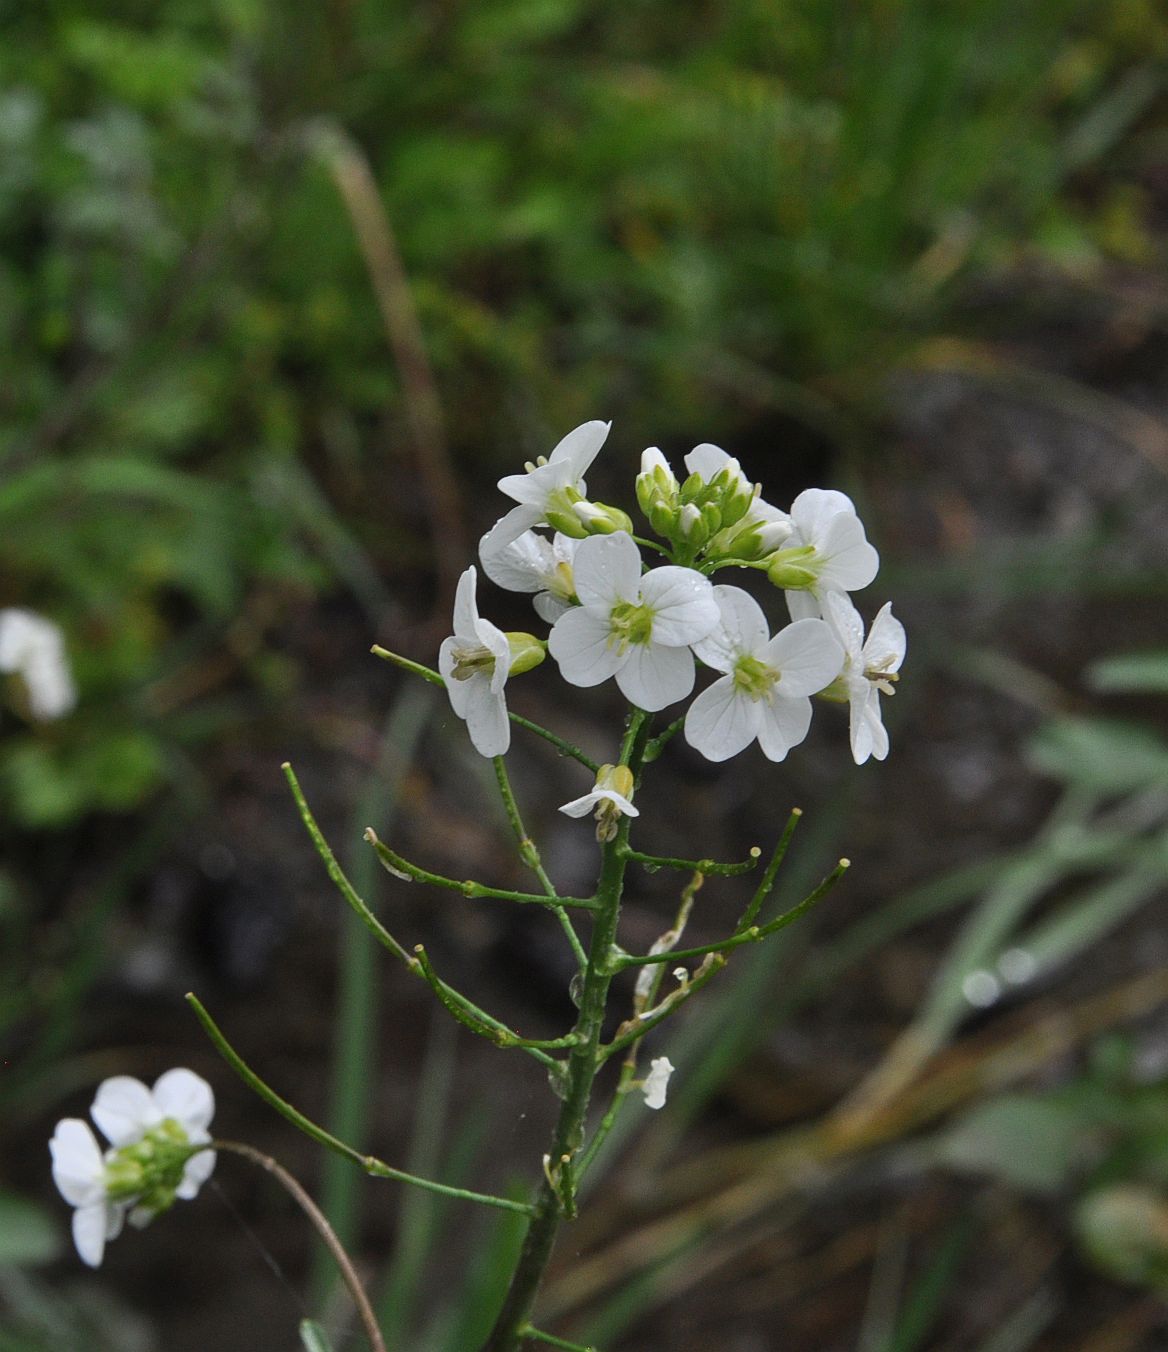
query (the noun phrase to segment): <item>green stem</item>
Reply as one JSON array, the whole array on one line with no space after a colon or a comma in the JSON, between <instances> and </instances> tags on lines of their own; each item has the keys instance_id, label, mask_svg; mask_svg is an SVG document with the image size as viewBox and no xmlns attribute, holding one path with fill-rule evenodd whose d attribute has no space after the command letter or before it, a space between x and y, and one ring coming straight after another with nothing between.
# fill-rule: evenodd
<instances>
[{"instance_id":1,"label":"green stem","mask_svg":"<svg viewBox=\"0 0 1168 1352\"><path fill-rule=\"evenodd\" d=\"M364 831L364 837L373 847L386 870L405 881L417 881L457 892L468 898L486 898L504 900L522 904L536 904L547 907L571 907L588 910L597 910L598 902L593 898L557 897L554 902L546 895L490 887L472 880L457 880L433 873L410 862L380 841L372 827Z\"/></svg>"},{"instance_id":2,"label":"green stem","mask_svg":"<svg viewBox=\"0 0 1168 1352\"><path fill-rule=\"evenodd\" d=\"M652 868L667 868L713 876L737 876L748 872L757 866L761 853L758 847L752 847L749 858L743 861L731 863L723 863L709 859L697 860L651 855L629 849L624 853L627 859Z\"/></svg>"},{"instance_id":3,"label":"green stem","mask_svg":"<svg viewBox=\"0 0 1168 1352\"><path fill-rule=\"evenodd\" d=\"M706 955L701 965L683 986L675 991L653 1009L622 1025L613 1041L600 1049L600 1056L605 1060L638 1042L650 1031L661 1023L700 990L726 965L727 959L720 953L711 952Z\"/></svg>"},{"instance_id":4,"label":"green stem","mask_svg":"<svg viewBox=\"0 0 1168 1352\"><path fill-rule=\"evenodd\" d=\"M455 989L439 978L423 945L415 945L417 969L449 1012L462 1024L500 1047L516 1047L528 1051L531 1055L549 1068L558 1066L556 1059L546 1053L546 1049L559 1049L575 1045L576 1037L571 1033L557 1039L527 1039L514 1032L500 1021L487 1013Z\"/></svg>"},{"instance_id":5,"label":"green stem","mask_svg":"<svg viewBox=\"0 0 1168 1352\"><path fill-rule=\"evenodd\" d=\"M284 762L282 768L304 824L329 876L348 904L379 942L408 966L412 968L416 965L405 949L380 923L349 881L323 835L309 807L291 763Z\"/></svg>"},{"instance_id":6,"label":"green stem","mask_svg":"<svg viewBox=\"0 0 1168 1352\"><path fill-rule=\"evenodd\" d=\"M658 759L665 747L677 732L684 726L685 716L683 715L671 723L657 736L648 742L643 763L648 764Z\"/></svg>"},{"instance_id":7,"label":"green stem","mask_svg":"<svg viewBox=\"0 0 1168 1352\"><path fill-rule=\"evenodd\" d=\"M753 897L737 923L736 930L742 931L752 925L759 911L772 891L778 871L784 859L791 839L802 815L802 808L792 808L786 825Z\"/></svg>"},{"instance_id":8,"label":"green stem","mask_svg":"<svg viewBox=\"0 0 1168 1352\"><path fill-rule=\"evenodd\" d=\"M496 756L494 762L497 782L507 816L518 845L520 857L541 883L548 898L558 904L559 898L554 885L543 866L538 848L526 830L510 782L503 756ZM565 909L557 904L552 908L577 961L578 970L583 970L587 961L587 956L576 931Z\"/></svg>"},{"instance_id":9,"label":"green stem","mask_svg":"<svg viewBox=\"0 0 1168 1352\"><path fill-rule=\"evenodd\" d=\"M352 1297L372 1349L376 1352L385 1352L385 1346L372 1308L351 1260L326 1217L297 1179L273 1158L245 1143L216 1139L210 1146L217 1151L232 1153L260 1166L286 1190L312 1223L331 1254Z\"/></svg>"},{"instance_id":10,"label":"green stem","mask_svg":"<svg viewBox=\"0 0 1168 1352\"><path fill-rule=\"evenodd\" d=\"M508 711L510 721L536 734L557 748L560 753L571 757L594 773L598 770L598 763L592 760L579 748L549 730L518 714ZM445 687L445 682L440 673L433 669L397 654L379 645L373 645L370 651L375 655L433 684Z\"/></svg>"},{"instance_id":11,"label":"green stem","mask_svg":"<svg viewBox=\"0 0 1168 1352\"><path fill-rule=\"evenodd\" d=\"M362 1154L312 1121L280 1096L247 1065L227 1040L205 1008L192 992L185 996L208 1036L225 1061L253 1091L299 1130L324 1147L349 1160L370 1175L408 1183L444 1195L526 1215L535 1214L532 1205L488 1194L483 1194L439 1183L398 1170L373 1156Z\"/></svg>"},{"instance_id":12,"label":"green stem","mask_svg":"<svg viewBox=\"0 0 1168 1352\"><path fill-rule=\"evenodd\" d=\"M560 1338L527 1324L519 1330L520 1336L538 1341L558 1349L563 1349L567 1352L597 1352L596 1348L590 1345L584 1345Z\"/></svg>"},{"instance_id":13,"label":"green stem","mask_svg":"<svg viewBox=\"0 0 1168 1352\"><path fill-rule=\"evenodd\" d=\"M668 962L673 960L726 952L742 945L759 942L799 919L824 898L850 867L850 860L841 860L835 869L806 897L794 907L762 926L754 925L745 930L738 930L732 935L722 940L684 950L675 950L641 956L624 954L610 959L610 966L616 972L627 968Z\"/></svg>"},{"instance_id":14,"label":"green stem","mask_svg":"<svg viewBox=\"0 0 1168 1352\"><path fill-rule=\"evenodd\" d=\"M585 1120L593 1085L600 1063L600 1037L611 979L608 960L616 938L624 879L629 818L621 817L615 838L602 846L600 879L596 895L597 906L575 1029L581 1040L569 1052L563 1100L553 1136L545 1177L533 1205L533 1214L506 1298L487 1341L484 1352L515 1352L530 1327L530 1316L561 1220L570 1211L575 1189L574 1162L583 1145ZM629 767L635 779L640 769L650 726L650 715L636 708L631 713L621 749L620 763Z\"/></svg>"}]
</instances>

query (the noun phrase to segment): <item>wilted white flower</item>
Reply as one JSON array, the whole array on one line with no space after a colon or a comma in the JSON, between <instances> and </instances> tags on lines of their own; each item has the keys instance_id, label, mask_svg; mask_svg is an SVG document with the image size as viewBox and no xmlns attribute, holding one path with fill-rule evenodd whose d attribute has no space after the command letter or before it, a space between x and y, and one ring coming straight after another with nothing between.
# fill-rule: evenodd
<instances>
[{"instance_id":1,"label":"wilted white flower","mask_svg":"<svg viewBox=\"0 0 1168 1352\"><path fill-rule=\"evenodd\" d=\"M686 740L710 760L721 761L734 756L757 738L765 756L779 762L805 737L811 721L810 696L826 688L840 672L844 653L826 622L814 618L796 621L771 638L766 618L756 601L741 588L717 585L713 591L722 618L711 634L693 646L700 660L725 674L695 699L685 718Z\"/></svg>"},{"instance_id":2,"label":"wilted white flower","mask_svg":"<svg viewBox=\"0 0 1168 1352\"><path fill-rule=\"evenodd\" d=\"M665 1105L669 1080L675 1068L666 1056L651 1060L650 1071L641 1086L646 1106L657 1111Z\"/></svg>"},{"instance_id":3,"label":"wilted white flower","mask_svg":"<svg viewBox=\"0 0 1168 1352\"><path fill-rule=\"evenodd\" d=\"M29 713L38 720L50 720L67 714L76 704L76 694L67 659L62 632L56 624L33 612L22 608L0 609L0 673L20 675L26 687Z\"/></svg>"},{"instance_id":4,"label":"wilted white flower","mask_svg":"<svg viewBox=\"0 0 1168 1352\"><path fill-rule=\"evenodd\" d=\"M642 576L640 553L630 535L620 533L583 540L575 554L574 575L579 606L569 610L556 621L547 644L568 683L586 688L614 676L623 694L635 705L652 713L686 696L693 687L694 665L689 646L705 636L719 620L710 582L695 570L667 564Z\"/></svg>"},{"instance_id":5,"label":"wilted white flower","mask_svg":"<svg viewBox=\"0 0 1168 1352\"><path fill-rule=\"evenodd\" d=\"M560 807L560 811L577 819L594 810L597 822L597 839L603 843L615 838L620 816L638 817L639 811L631 802L634 786L633 773L624 765L604 764L598 770L594 789L589 793Z\"/></svg>"},{"instance_id":6,"label":"wilted white flower","mask_svg":"<svg viewBox=\"0 0 1168 1352\"><path fill-rule=\"evenodd\" d=\"M454 609L454 634L443 641L439 651L439 667L455 715L465 720L473 745L482 756L492 757L505 753L510 744L510 725L503 691L510 669L511 656L508 636L490 622L479 616L475 597L476 571L472 564L461 576L457 585Z\"/></svg>"},{"instance_id":7,"label":"wilted white flower","mask_svg":"<svg viewBox=\"0 0 1168 1352\"><path fill-rule=\"evenodd\" d=\"M210 1085L188 1069L176 1068L159 1077L152 1089L132 1077L117 1076L102 1082L90 1111L111 1146L103 1153L89 1125L79 1118L59 1121L50 1142L54 1181L65 1200L75 1207L71 1230L79 1255L91 1268L100 1265L106 1242L118 1236L128 1213L132 1225L143 1226L179 1198L192 1199L215 1168L214 1151L193 1149L211 1141L208 1129L215 1107Z\"/></svg>"},{"instance_id":8,"label":"wilted white flower","mask_svg":"<svg viewBox=\"0 0 1168 1352\"><path fill-rule=\"evenodd\" d=\"M562 519L575 519L574 505L586 496L586 485L583 477L599 452L608 434L611 424L594 419L575 428L560 441L547 458L527 465L525 473L506 476L498 482L499 489L519 504L500 520L484 538L481 548L488 554L497 554L531 527L548 520L549 513Z\"/></svg>"},{"instance_id":9,"label":"wilted white flower","mask_svg":"<svg viewBox=\"0 0 1168 1352\"><path fill-rule=\"evenodd\" d=\"M862 618L849 598L833 592L826 597L825 616L843 645L845 657L840 680L849 702L851 748L856 764L863 764L871 757L884 761L889 751L889 738L882 721L880 694L892 695L906 651L906 637L903 625L891 615L891 603L886 603L877 614L865 640Z\"/></svg>"},{"instance_id":10,"label":"wilted white flower","mask_svg":"<svg viewBox=\"0 0 1168 1352\"><path fill-rule=\"evenodd\" d=\"M558 533L549 541L532 530L526 530L516 539L500 548L488 544L489 534L480 543L480 556L484 571L490 579L505 590L534 593L533 605L540 618L551 625L568 608L575 595L572 562L580 540Z\"/></svg>"},{"instance_id":11,"label":"wilted white flower","mask_svg":"<svg viewBox=\"0 0 1168 1352\"><path fill-rule=\"evenodd\" d=\"M868 541L851 499L837 490L809 489L800 494L792 505L790 514L792 532L785 546L774 558L769 572L772 582L784 588L793 620L821 615L824 596L830 592L848 592L866 587L875 578L879 565L878 552Z\"/></svg>"}]
</instances>

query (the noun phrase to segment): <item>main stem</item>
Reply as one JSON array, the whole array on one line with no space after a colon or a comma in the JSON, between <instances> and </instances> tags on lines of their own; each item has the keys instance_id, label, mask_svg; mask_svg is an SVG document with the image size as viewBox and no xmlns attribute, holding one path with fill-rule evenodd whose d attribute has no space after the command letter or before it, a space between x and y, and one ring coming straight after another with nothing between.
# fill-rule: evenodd
<instances>
[{"instance_id":1,"label":"main stem","mask_svg":"<svg viewBox=\"0 0 1168 1352\"><path fill-rule=\"evenodd\" d=\"M545 1177L534 1204L534 1210L506 1298L482 1352L515 1352L523 1342L540 1284L552 1252L558 1228L565 1215L563 1196L575 1193L571 1179L557 1190L552 1180L573 1169L584 1140L585 1119L599 1063L598 1049L612 976L611 952L616 939L623 887L629 819L622 816L616 837L603 847L594 921L575 1032L579 1039L569 1054L564 1098L553 1136ZM620 761L638 776L649 731L650 715L635 709L629 720Z\"/></svg>"}]
</instances>

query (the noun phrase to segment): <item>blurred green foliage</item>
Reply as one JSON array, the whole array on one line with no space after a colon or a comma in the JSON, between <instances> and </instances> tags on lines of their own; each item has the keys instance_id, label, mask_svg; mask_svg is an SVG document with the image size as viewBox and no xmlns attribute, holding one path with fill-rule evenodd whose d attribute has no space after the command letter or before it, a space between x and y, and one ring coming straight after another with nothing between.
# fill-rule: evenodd
<instances>
[{"instance_id":1,"label":"blurred green foliage","mask_svg":"<svg viewBox=\"0 0 1168 1352\"><path fill-rule=\"evenodd\" d=\"M580 419L612 413L630 443L691 437L699 426L761 443L760 453L847 437L891 366L950 321L965 286L1029 257L1081 269L1107 254L1148 257L1138 144L1127 134L1149 114L1168 22L1149 2L871 0L845 9L802 3L588 6L577 0L509 0L430 6L220 0L215 5L59 2L8 15L0 78L0 602L39 606L66 625L83 690L82 714L35 743L6 734L0 754L0 790L17 818L41 827L138 804L178 771L173 728L143 692L217 643L256 588L321 590L342 570L313 532L330 503L372 561L392 568L418 561L416 489L389 490L409 461L402 394L345 210L312 145L321 120L342 124L367 152L398 235L447 408L454 453L472 481L548 444Z\"/></svg>"}]
</instances>

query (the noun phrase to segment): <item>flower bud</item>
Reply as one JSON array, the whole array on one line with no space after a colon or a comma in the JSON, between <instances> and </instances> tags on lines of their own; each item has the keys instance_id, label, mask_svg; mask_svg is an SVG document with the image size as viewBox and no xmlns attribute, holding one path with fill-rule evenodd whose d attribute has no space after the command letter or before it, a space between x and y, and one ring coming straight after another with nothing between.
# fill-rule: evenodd
<instances>
[{"instance_id":1,"label":"flower bud","mask_svg":"<svg viewBox=\"0 0 1168 1352\"><path fill-rule=\"evenodd\" d=\"M519 675L531 670L543 662L546 656L546 644L530 633L519 631L505 633L510 651L510 662L508 674L512 676Z\"/></svg>"},{"instance_id":2,"label":"flower bud","mask_svg":"<svg viewBox=\"0 0 1168 1352\"><path fill-rule=\"evenodd\" d=\"M587 533L593 535L608 535L623 531L631 535L633 531L633 524L628 515L621 510L604 504L581 501L574 504L573 511Z\"/></svg>"},{"instance_id":3,"label":"flower bud","mask_svg":"<svg viewBox=\"0 0 1168 1352\"><path fill-rule=\"evenodd\" d=\"M686 503L676 514L676 532L682 539L695 548L700 548L706 541L709 534L702 511L692 503Z\"/></svg>"},{"instance_id":4,"label":"flower bud","mask_svg":"<svg viewBox=\"0 0 1168 1352\"><path fill-rule=\"evenodd\" d=\"M785 590L807 590L814 586L818 579L819 571L815 564L815 550L810 545L777 551L768 565L768 578L775 586Z\"/></svg>"}]
</instances>

